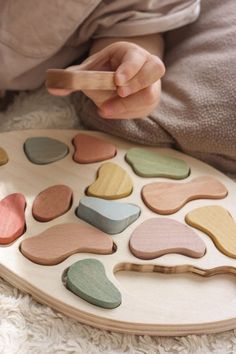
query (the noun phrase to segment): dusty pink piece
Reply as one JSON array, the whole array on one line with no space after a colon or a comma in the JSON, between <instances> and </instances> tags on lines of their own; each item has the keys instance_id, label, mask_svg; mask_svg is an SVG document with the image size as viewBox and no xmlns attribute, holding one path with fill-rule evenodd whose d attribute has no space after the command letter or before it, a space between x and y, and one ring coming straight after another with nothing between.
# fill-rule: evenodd
<instances>
[{"instance_id":1,"label":"dusty pink piece","mask_svg":"<svg viewBox=\"0 0 236 354\"><path fill-rule=\"evenodd\" d=\"M92 163L106 160L111 158L115 156L117 151L114 145L99 138L84 134L77 134L72 141L75 148L75 152L73 158L76 162L81 163Z\"/></svg>"},{"instance_id":2,"label":"dusty pink piece","mask_svg":"<svg viewBox=\"0 0 236 354\"><path fill-rule=\"evenodd\" d=\"M36 220L44 222L52 220L64 214L70 209L71 205L73 192L68 186L64 185L54 185L44 190L38 194L34 201L32 209L32 214Z\"/></svg>"},{"instance_id":3,"label":"dusty pink piece","mask_svg":"<svg viewBox=\"0 0 236 354\"><path fill-rule=\"evenodd\" d=\"M24 196L20 193L14 193L9 195L0 201L0 244L8 244L14 241L24 233L25 229L25 213L26 201Z\"/></svg>"},{"instance_id":4,"label":"dusty pink piece","mask_svg":"<svg viewBox=\"0 0 236 354\"><path fill-rule=\"evenodd\" d=\"M177 253L196 258L202 257L205 253L206 249L205 245L199 235L186 225L179 222L173 219L167 218L153 218L144 222L135 229L132 234L130 239L129 246L132 253L134 255L138 258L145 259L153 259L169 253Z\"/></svg>"}]
</instances>

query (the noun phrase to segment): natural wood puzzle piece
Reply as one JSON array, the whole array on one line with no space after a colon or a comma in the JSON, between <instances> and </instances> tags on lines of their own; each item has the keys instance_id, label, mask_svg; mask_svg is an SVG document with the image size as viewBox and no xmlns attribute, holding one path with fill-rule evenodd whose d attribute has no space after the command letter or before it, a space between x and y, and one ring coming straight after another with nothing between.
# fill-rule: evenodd
<instances>
[{"instance_id":1,"label":"natural wood puzzle piece","mask_svg":"<svg viewBox=\"0 0 236 354\"><path fill-rule=\"evenodd\" d=\"M76 162L81 163L92 163L106 160L111 158L116 155L116 147L112 144L102 139L92 136L85 134L77 134L73 139L73 144L75 147L75 152L73 158Z\"/></svg>"},{"instance_id":2,"label":"natural wood puzzle piece","mask_svg":"<svg viewBox=\"0 0 236 354\"><path fill-rule=\"evenodd\" d=\"M26 155L31 162L39 165L48 164L59 160L63 158L68 154L69 150L67 145L60 141L52 138L44 137L33 137L27 139L24 144L24 150Z\"/></svg>"},{"instance_id":3,"label":"natural wood puzzle piece","mask_svg":"<svg viewBox=\"0 0 236 354\"><path fill-rule=\"evenodd\" d=\"M204 243L198 235L189 227L173 219L167 218L153 218L148 220L147 220L137 227L133 232L130 239L129 246L131 251L137 258L146 259L153 259L169 253L177 253L195 258L200 258L205 254L206 248Z\"/></svg>"},{"instance_id":4,"label":"natural wood puzzle piece","mask_svg":"<svg viewBox=\"0 0 236 354\"><path fill-rule=\"evenodd\" d=\"M69 268L67 273L67 277L66 284L68 289L86 301L90 303L103 308L112 309L118 307L121 303L121 295L119 291L111 282L106 276L105 271L103 264L99 261L95 259L85 259L72 264Z\"/></svg>"},{"instance_id":5,"label":"natural wood puzzle piece","mask_svg":"<svg viewBox=\"0 0 236 354\"><path fill-rule=\"evenodd\" d=\"M190 169L186 162L182 160L170 156L164 155L141 148L131 148L126 154L125 158L127 162L131 165L135 173L140 176L145 177L163 177L175 179L182 179L187 178L190 172Z\"/></svg>"},{"instance_id":6,"label":"natural wood puzzle piece","mask_svg":"<svg viewBox=\"0 0 236 354\"><path fill-rule=\"evenodd\" d=\"M133 184L131 179L128 174L123 168L118 165L114 163L107 162L103 164L100 168L98 172L98 176L95 182L88 187L87 191L87 195L107 199L117 199L121 198L126 197L131 194L133 188Z\"/></svg>"},{"instance_id":7,"label":"natural wood puzzle piece","mask_svg":"<svg viewBox=\"0 0 236 354\"><path fill-rule=\"evenodd\" d=\"M151 183L144 186L141 193L143 199L145 203L150 209L159 214L171 214L176 212L184 206L188 202L192 200L199 199L221 199L225 197L228 193L226 187L219 181L215 178L210 176L202 176L194 179L189 182L185 183L169 183L163 182Z\"/></svg>"},{"instance_id":8,"label":"natural wood puzzle piece","mask_svg":"<svg viewBox=\"0 0 236 354\"><path fill-rule=\"evenodd\" d=\"M124 230L139 217L141 211L139 207L133 204L124 203L109 201L103 199L91 197L83 197L80 201L79 205L76 210L76 215L80 218L84 220L105 232L109 234L116 234L121 232Z\"/></svg>"},{"instance_id":9,"label":"natural wood puzzle piece","mask_svg":"<svg viewBox=\"0 0 236 354\"><path fill-rule=\"evenodd\" d=\"M6 152L3 148L0 147L0 166L6 164L8 161L8 156Z\"/></svg>"},{"instance_id":10,"label":"natural wood puzzle piece","mask_svg":"<svg viewBox=\"0 0 236 354\"><path fill-rule=\"evenodd\" d=\"M187 214L185 219L188 224L202 231L211 237L216 246L221 252L230 257L236 258L236 224L234 219L226 209L221 206L215 205L211 205L198 208L193 210Z\"/></svg>"},{"instance_id":11,"label":"natural wood puzzle piece","mask_svg":"<svg viewBox=\"0 0 236 354\"><path fill-rule=\"evenodd\" d=\"M47 69L46 84L47 88L55 89L80 90L116 90L116 86L114 80L114 72L106 71L88 71L78 70L76 71L60 69Z\"/></svg>"},{"instance_id":12,"label":"natural wood puzzle piece","mask_svg":"<svg viewBox=\"0 0 236 354\"><path fill-rule=\"evenodd\" d=\"M0 245L9 244L14 241L24 233L25 229L25 213L26 201L24 196L20 193L14 193L9 195L0 201Z\"/></svg>"},{"instance_id":13,"label":"natural wood puzzle piece","mask_svg":"<svg viewBox=\"0 0 236 354\"><path fill-rule=\"evenodd\" d=\"M33 262L44 265L54 265L60 263L71 255L76 253L87 252L101 254L111 254L113 250L113 242L111 237L89 225L77 223L60 224L51 227L36 236L28 238L22 241L20 249L24 256Z\"/></svg>"},{"instance_id":14,"label":"natural wood puzzle piece","mask_svg":"<svg viewBox=\"0 0 236 354\"><path fill-rule=\"evenodd\" d=\"M52 220L64 214L70 209L72 201L72 197L73 193L70 187L63 185L54 185L44 190L37 195L34 201L32 209L32 214L36 220L44 222Z\"/></svg>"}]
</instances>

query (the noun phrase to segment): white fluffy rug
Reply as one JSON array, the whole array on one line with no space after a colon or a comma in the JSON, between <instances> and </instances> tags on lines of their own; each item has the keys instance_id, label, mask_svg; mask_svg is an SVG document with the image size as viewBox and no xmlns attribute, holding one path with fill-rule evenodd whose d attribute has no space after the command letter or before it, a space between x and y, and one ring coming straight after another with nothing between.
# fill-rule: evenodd
<instances>
[{"instance_id":1,"label":"white fluffy rug","mask_svg":"<svg viewBox=\"0 0 236 354\"><path fill-rule=\"evenodd\" d=\"M120 353L133 354L165 354L169 353L194 354L205 354L209 353L222 354L231 354L236 353L236 331L229 331L214 335L193 335L185 337L157 337L125 335L99 330L79 323L57 312L46 306L39 304L28 295L17 290L0 278L0 354L7 354L40 354L60 354L64 353L93 354L101 353L106 354L116 354ZM23 129L48 128L81 128L69 98L56 98L49 95L42 89L29 94L23 93L16 97L14 101L5 113L0 113L0 131Z\"/></svg>"}]
</instances>

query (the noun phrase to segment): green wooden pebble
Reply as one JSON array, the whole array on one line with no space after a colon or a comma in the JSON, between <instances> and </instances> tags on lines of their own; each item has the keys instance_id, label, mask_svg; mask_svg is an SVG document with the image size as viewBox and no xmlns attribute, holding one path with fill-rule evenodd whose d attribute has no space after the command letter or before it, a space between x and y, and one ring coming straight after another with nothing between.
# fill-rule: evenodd
<instances>
[{"instance_id":1,"label":"green wooden pebble","mask_svg":"<svg viewBox=\"0 0 236 354\"><path fill-rule=\"evenodd\" d=\"M190 172L190 169L186 162L180 159L172 157L167 155L163 155L146 150L142 148L131 148L127 153L125 157L127 162L131 165L135 173L140 176L145 177L164 177L174 179L182 179L187 178Z\"/></svg>"},{"instance_id":2,"label":"green wooden pebble","mask_svg":"<svg viewBox=\"0 0 236 354\"><path fill-rule=\"evenodd\" d=\"M59 160L63 158L68 154L69 150L68 146L62 142L58 140L52 138L46 137L33 137L27 139L24 144L24 150L27 157L31 162L39 165L48 164Z\"/></svg>"},{"instance_id":3,"label":"green wooden pebble","mask_svg":"<svg viewBox=\"0 0 236 354\"><path fill-rule=\"evenodd\" d=\"M121 295L117 288L110 282L106 276L105 271L103 264L99 261L95 259L85 259L77 262L71 265L68 270L67 274L66 285L68 289L86 301L90 303L103 308L112 309L118 307L121 303Z\"/></svg>"},{"instance_id":4,"label":"green wooden pebble","mask_svg":"<svg viewBox=\"0 0 236 354\"><path fill-rule=\"evenodd\" d=\"M80 218L86 221L101 230L109 234L118 234L124 230L139 217L140 213L140 209L137 205L126 203L122 203L114 201L106 200L100 198L90 197L83 197L80 201L79 205L76 210L76 215Z\"/></svg>"}]
</instances>

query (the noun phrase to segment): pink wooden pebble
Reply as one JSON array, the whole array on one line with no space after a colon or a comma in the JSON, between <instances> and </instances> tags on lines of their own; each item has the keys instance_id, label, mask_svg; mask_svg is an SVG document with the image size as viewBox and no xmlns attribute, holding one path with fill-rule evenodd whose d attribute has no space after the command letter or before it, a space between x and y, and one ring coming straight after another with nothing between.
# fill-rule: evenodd
<instances>
[{"instance_id":1,"label":"pink wooden pebble","mask_svg":"<svg viewBox=\"0 0 236 354\"><path fill-rule=\"evenodd\" d=\"M64 185L54 185L44 190L38 194L34 201L32 209L32 214L36 220L44 222L52 220L64 214L70 209L72 200L72 196L73 192L68 186Z\"/></svg>"},{"instance_id":2,"label":"pink wooden pebble","mask_svg":"<svg viewBox=\"0 0 236 354\"><path fill-rule=\"evenodd\" d=\"M132 253L134 255L138 258L145 259L153 259L169 253L177 253L195 258L200 258L205 254L206 248L204 243L200 237L190 228L186 225L179 222L173 219L167 218L152 218L145 221L134 230L131 236L129 246Z\"/></svg>"},{"instance_id":3,"label":"pink wooden pebble","mask_svg":"<svg viewBox=\"0 0 236 354\"><path fill-rule=\"evenodd\" d=\"M0 244L8 244L14 241L24 233L25 229L25 213L24 213L26 205L26 201L24 196L20 193L13 193L1 200L0 205Z\"/></svg>"},{"instance_id":4,"label":"pink wooden pebble","mask_svg":"<svg viewBox=\"0 0 236 354\"><path fill-rule=\"evenodd\" d=\"M106 160L114 157L117 151L114 145L99 138L92 136L84 134L77 134L72 141L75 147L75 152L73 158L75 162L82 163L92 163Z\"/></svg>"}]
</instances>

